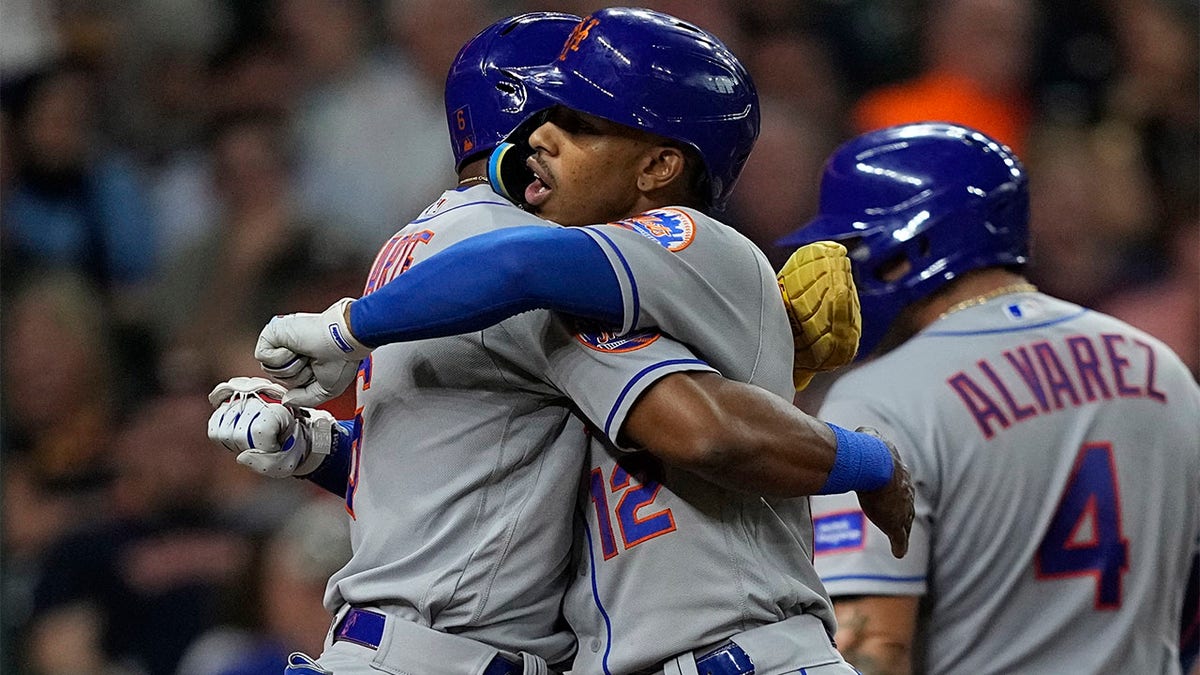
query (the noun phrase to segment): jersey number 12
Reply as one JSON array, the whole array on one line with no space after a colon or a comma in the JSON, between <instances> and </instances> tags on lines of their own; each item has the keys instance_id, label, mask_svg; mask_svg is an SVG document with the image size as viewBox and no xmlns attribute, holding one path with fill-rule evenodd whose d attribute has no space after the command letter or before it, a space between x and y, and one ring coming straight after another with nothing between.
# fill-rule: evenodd
<instances>
[{"instance_id":1,"label":"jersey number 12","mask_svg":"<svg viewBox=\"0 0 1200 675\"><path fill-rule=\"evenodd\" d=\"M618 464L612 470L609 482L605 481L602 469L598 467L591 471L589 479L589 489L592 502L596 509L600 543L604 560L608 560L618 554L617 544L612 521L615 514L624 549L676 530L672 511L668 508L651 513L641 513L642 509L653 504L662 486L658 482L633 483L630 474ZM608 496L611 491L616 500L615 512L610 509Z\"/></svg>"}]
</instances>

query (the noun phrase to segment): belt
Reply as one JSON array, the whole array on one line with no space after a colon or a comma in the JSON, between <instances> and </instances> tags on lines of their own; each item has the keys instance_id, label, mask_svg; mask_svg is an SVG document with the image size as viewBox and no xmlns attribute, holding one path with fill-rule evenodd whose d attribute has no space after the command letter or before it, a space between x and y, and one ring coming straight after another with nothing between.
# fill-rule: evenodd
<instances>
[{"instance_id":1,"label":"belt","mask_svg":"<svg viewBox=\"0 0 1200 675\"><path fill-rule=\"evenodd\" d=\"M702 675L754 675L755 670L753 662L743 649L735 643L729 642L695 659L697 670Z\"/></svg>"},{"instance_id":2,"label":"belt","mask_svg":"<svg viewBox=\"0 0 1200 675\"><path fill-rule=\"evenodd\" d=\"M386 618L382 613L360 608L351 608L334 629L333 641L347 641L373 649L378 649L382 640ZM482 675L521 675L524 666L513 662L498 653L483 671Z\"/></svg>"},{"instance_id":3,"label":"belt","mask_svg":"<svg viewBox=\"0 0 1200 675\"><path fill-rule=\"evenodd\" d=\"M685 657L694 660L697 672L701 675L755 675L755 666L748 654L736 643L729 641L701 655ZM667 670L670 664L677 663L681 657L676 657L663 663L659 667L638 671L633 675L660 675ZM669 672L677 672L673 668Z\"/></svg>"}]
</instances>

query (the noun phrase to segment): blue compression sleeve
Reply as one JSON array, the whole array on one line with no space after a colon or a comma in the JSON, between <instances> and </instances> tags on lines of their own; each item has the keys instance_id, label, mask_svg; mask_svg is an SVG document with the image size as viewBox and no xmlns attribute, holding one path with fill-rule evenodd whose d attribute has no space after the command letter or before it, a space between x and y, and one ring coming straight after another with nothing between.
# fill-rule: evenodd
<instances>
[{"instance_id":1,"label":"blue compression sleeve","mask_svg":"<svg viewBox=\"0 0 1200 675\"><path fill-rule=\"evenodd\" d=\"M350 311L350 332L367 346L460 334L481 330L511 316L534 309L548 309L619 327L624 319L624 306L619 282L603 250L586 233L568 228L521 226L489 232L459 242L415 265L376 291L352 303Z\"/></svg>"},{"instance_id":2,"label":"blue compression sleeve","mask_svg":"<svg viewBox=\"0 0 1200 675\"><path fill-rule=\"evenodd\" d=\"M884 487L891 479L894 469L893 457L886 444L881 440L872 435L860 432L853 432L832 424L826 423L834 432L837 439L837 452L835 462L825 484L817 494L838 494L851 491L871 491Z\"/></svg>"},{"instance_id":3,"label":"blue compression sleeve","mask_svg":"<svg viewBox=\"0 0 1200 675\"><path fill-rule=\"evenodd\" d=\"M334 440L334 445L329 456L325 458L315 470L301 477L340 497L345 497L351 462L352 444L357 432L354 420L336 421Z\"/></svg>"}]
</instances>

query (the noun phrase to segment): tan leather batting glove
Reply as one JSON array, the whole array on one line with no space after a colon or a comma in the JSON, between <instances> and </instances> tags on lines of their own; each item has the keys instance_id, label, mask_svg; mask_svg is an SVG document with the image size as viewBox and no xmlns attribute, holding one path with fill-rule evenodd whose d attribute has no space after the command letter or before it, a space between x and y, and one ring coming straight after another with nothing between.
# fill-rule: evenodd
<instances>
[{"instance_id":1,"label":"tan leather batting glove","mask_svg":"<svg viewBox=\"0 0 1200 675\"><path fill-rule=\"evenodd\" d=\"M850 363L856 354L861 333L861 318L859 301L846 248L833 241L820 241L796 249L778 273L777 278L794 337L795 353L793 379L797 391L804 389L817 372L829 371Z\"/></svg>"}]
</instances>

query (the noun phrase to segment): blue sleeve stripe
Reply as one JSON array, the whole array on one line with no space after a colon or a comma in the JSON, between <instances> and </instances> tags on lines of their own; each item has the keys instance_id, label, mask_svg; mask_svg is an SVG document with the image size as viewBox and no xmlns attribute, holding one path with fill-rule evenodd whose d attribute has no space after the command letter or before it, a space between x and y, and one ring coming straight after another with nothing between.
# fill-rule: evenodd
<instances>
[{"instance_id":1,"label":"blue sleeve stripe","mask_svg":"<svg viewBox=\"0 0 1200 675\"><path fill-rule=\"evenodd\" d=\"M632 297L632 320L628 326L623 326L623 333L632 330L637 325L640 318L640 301L636 278L633 273L630 265L624 255L611 239L597 227L588 227L587 230L594 233L603 240L609 246L620 261L630 285Z\"/></svg>"},{"instance_id":2,"label":"blue sleeve stripe","mask_svg":"<svg viewBox=\"0 0 1200 675\"><path fill-rule=\"evenodd\" d=\"M911 576L869 575L842 575L836 576L821 577L822 582L827 584L842 581L853 581L857 580L868 581L880 581L896 583L907 583L922 582L926 580L925 575Z\"/></svg>"},{"instance_id":3,"label":"blue sleeve stripe","mask_svg":"<svg viewBox=\"0 0 1200 675\"><path fill-rule=\"evenodd\" d=\"M624 401L636 384L652 372L665 368L680 365L697 365L710 366L705 362L698 359L673 359L654 364L643 369L633 376L621 391L608 416L604 428L606 436L612 439L611 427L618 411L622 406Z\"/></svg>"},{"instance_id":4,"label":"blue sleeve stripe","mask_svg":"<svg viewBox=\"0 0 1200 675\"><path fill-rule=\"evenodd\" d=\"M1073 320L1089 312L1085 307L1076 313L1035 324L1023 324L1010 327L969 331L928 331L920 333L915 337L963 337L1006 333L1022 331L1046 327Z\"/></svg>"}]
</instances>

